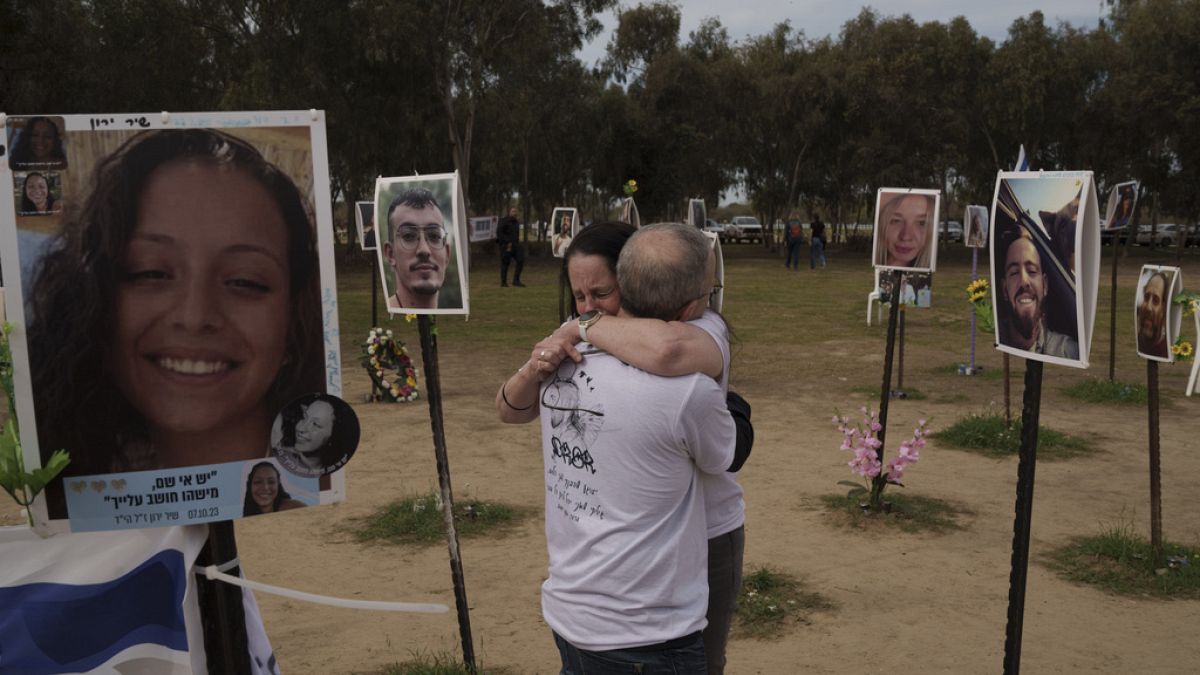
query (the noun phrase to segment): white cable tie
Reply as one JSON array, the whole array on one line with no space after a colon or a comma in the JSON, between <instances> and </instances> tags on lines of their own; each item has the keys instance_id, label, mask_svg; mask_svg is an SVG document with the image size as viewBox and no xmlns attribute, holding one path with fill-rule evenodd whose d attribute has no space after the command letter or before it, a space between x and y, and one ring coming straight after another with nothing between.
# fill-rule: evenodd
<instances>
[{"instance_id":1,"label":"white cable tie","mask_svg":"<svg viewBox=\"0 0 1200 675\"><path fill-rule=\"evenodd\" d=\"M310 108L311 121L315 122L318 121L318 110L314 108Z\"/></svg>"},{"instance_id":2,"label":"white cable tie","mask_svg":"<svg viewBox=\"0 0 1200 675\"><path fill-rule=\"evenodd\" d=\"M168 125L170 121L170 112L163 110L165 111L161 111L161 121L164 126Z\"/></svg>"},{"instance_id":3,"label":"white cable tie","mask_svg":"<svg viewBox=\"0 0 1200 675\"><path fill-rule=\"evenodd\" d=\"M225 562L220 565L215 567L218 572L225 573L232 569L240 566L240 562L238 558L235 558Z\"/></svg>"},{"instance_id":4,"label":"white cable tie","mask_svg":"<svg viewBox=\"0 0 1200 675\"><path fill-rule=\"evenodd\" d=\"M217 566L209 565L202 570L206 579L222 581L233 585L297 600L336 607L382 611L421 613L446 613L450 610L447 605L432 603L410 603L344 599L298 591L253 581L229 575L218 570Z\"/></svg>"}]
</instances>

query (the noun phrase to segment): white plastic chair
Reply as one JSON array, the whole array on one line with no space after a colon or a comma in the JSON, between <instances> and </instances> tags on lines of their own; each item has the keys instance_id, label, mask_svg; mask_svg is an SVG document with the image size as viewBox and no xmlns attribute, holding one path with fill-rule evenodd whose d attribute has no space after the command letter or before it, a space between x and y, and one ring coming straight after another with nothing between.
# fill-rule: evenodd
<instances>
[{"instance_id":1,"label":"white plastic chair","mask_svg":"<svg viewBox=\"0 0 1200 675\"><path fill-rule=\"evenodd\" d=\"M880 314L879 319L881 322L882 305L880 298L879 282L881 273L879 269L875 267L874 272L874 288L867 296L867 303L866 318L868 326L872 325L872 303L877 303L876 311Z\"/></svg>"}]
</instances>

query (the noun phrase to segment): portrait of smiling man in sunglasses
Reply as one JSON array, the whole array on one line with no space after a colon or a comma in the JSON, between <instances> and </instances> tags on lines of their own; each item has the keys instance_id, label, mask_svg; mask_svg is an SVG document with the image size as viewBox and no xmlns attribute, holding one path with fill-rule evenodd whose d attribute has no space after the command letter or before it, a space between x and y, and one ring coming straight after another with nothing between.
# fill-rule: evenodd
<instances>
[{"instance_id":1,"label":"portrait of smiling man in sunglasses","mask_svg":"<svg viewBox=\"0 0 1200 675\"><path fill-rule=\"evenodd\" d=\"M443 285L450 256L450 240L442 211L433 193L426 188L404 190L391 200L387 209L388 236L383 245L383 257L395 276L394 293L387 298L388 309L434 309L438 307L438 297Z\"/></svg>"}]
</instances>

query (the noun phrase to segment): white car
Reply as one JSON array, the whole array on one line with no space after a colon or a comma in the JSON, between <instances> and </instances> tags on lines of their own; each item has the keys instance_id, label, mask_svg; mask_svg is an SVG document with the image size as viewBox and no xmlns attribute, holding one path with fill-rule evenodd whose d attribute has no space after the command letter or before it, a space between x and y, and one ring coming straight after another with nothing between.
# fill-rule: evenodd
<instances>
[{"instance_id":1,"label":"white car","mask_svg":"<svg viewBox=\"0 0 1200 675\"><path fill-rule=\"evenodd\" d=\"M725 231L725 239L739 241L754 241L761 242L763 239L763 228L757 219L751 216L735 216Z\"/></svg>"},{"instance_id":2,"label":"white car","mask_svg":"<svg viewBox=\"0 0 1200 675\"><path fill-rule=\"evenodd\" d=\"M719 239L724 240L725 234L725 227L723 224L719 223L713 219L709 218L706 222L702 229L706 232L715 233Z\"/></svg>"},{"instance_id":3,"label":"white car","mask_svg":"<svg viewBox=\"0 0 1200 675\"><path fill-rule=\"evenodd\" d=\"M1150 245L1152 233L1154 236L1154 245L1160 247L1169 247L1175 244L1179 239L1179 225L1172 223L1168 224L1158 224L1156 232L1152 232L1152 227L1149 225L1141 225L1135 240L1136 245Z\"/></svg>"}]
</instances>

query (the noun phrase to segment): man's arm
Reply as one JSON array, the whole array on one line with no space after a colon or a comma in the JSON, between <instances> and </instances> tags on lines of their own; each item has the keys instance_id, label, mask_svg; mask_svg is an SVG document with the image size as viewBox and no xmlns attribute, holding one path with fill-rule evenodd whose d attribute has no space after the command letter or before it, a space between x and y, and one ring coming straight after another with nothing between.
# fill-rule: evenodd
<instances>
[{"instance_id":1,"label":"man's arm","mask_svg":"<svg viewBox=\"0 0 1200 675\"><path fill-rule=\"evenodd\" d=\"M725 473L733 463L737 432L735 424L719 386L711 379L697 377L682 411L680 422L680 433L696 466L705 473L716 474Z\"/></svg>"},{"instance_id":2,"label":"man's arm","mask_svg":"<svg viewBox=\"0 0 1200 675\"><path fill-rule=\"evenodd\" d=\"M724 370L724 360L720 349L710 335L702 329L684 322L607 315L587 329L589 343L648 373L664 376L677 376L700 372L719 380ZM582 357L574 346L580 341L576 322L567 322L551 336L565 355L578 362Z\"/></svg>"}]
</instances>

